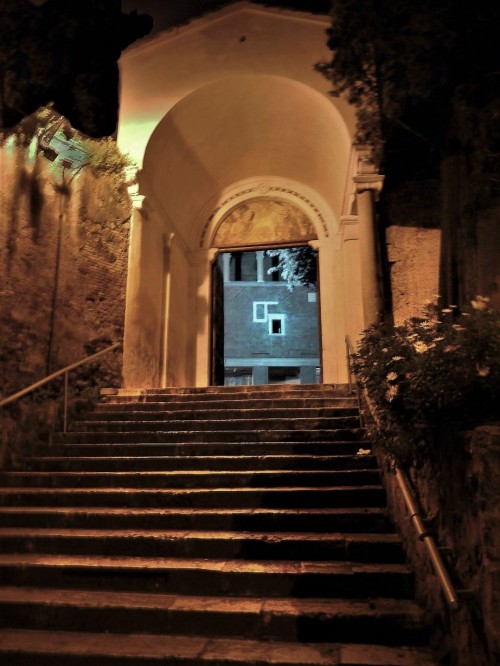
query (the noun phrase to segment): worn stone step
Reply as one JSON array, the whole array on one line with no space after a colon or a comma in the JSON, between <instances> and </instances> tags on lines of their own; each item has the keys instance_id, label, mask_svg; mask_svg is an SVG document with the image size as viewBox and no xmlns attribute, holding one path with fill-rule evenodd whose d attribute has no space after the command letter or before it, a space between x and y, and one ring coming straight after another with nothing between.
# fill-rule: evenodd
<instances>
[{"instance_id":1,"label":"worn stone step","mask_svg":"<svg viewBox=\"0 0 500 666\"><path fill-rule=\"evenodd\" d=\"M269 429L203 430L205 429L187 430L153 429L137 427L137 430L128 430L108 432L95 430L61 433L55 433L52 437L52 443L108 443L167 442L181 443L185 442L234 443L264 442L270 444L277 442L302 443L307 442L363 441L366 433L363 428L320 428L308 429L304 428L291 430ZM262 427L262 420L257 424Z\"/></svg>"},{"instance_id":2,"label":"worn stone step","mask_svg":"<svg viewBox=\"0 0 500 666\"><path fill-rule=\"evenodd\" d=\"M293 419L333 419L340 423L344 422L337 419L349 419L345 423L359 426L358 408L338 408L322 407L257 409L251 408L222 409L218 406L210 410L204 409L188 409L180 410L168 408L158 409L143 409L141 405L134 405L132 409L108 409L104 411L98 410L82 413L80 417L82 422L97 421L137 421L141 422L152 421L175 422L179 420L186 421L237 421L254 423L256 419L260 420L264 419L279 420L283 421L290 418L293 413Z\"/></svg>"},{"instance_id":3,"label":"worn stone step","mask_svg":"<svg viewBox=\"0 0 500 666\"><path fill-rule=\"evenodd\" d=\"M414 593L413 576L406 565L397 563L371 563L320 561L246 560L222 559L107 556L0 553L0 585L22 585L84 589L105 589L197 595L201 589L207 595L285 596L319 598L325 597L366 598L379 597L412 598Z\"/></svg>"},{"instance_id":4,"label":"worn stone step","mask_svg":"<svg viewBox=\"0 0 500 666\"><path fill-rule=\"evenodd\" d=\"M191 666L247 666L252 663L261 666L357 666L436 666L430 652L422 648L399 646L394 648L389 646L340 643L302 643L295 641L263 641L179 635L163 636L158 641L158 634L124 634L25 630L3 629L0 633L0 654L9 666L112 666L157 666L161 664Z\"/></svg>"},{"instance_id":5,"label":"worn stone step","mask_svg":"<svg viewBox=\"0 0 500 666\"><path fill-rule=\"evenodd\" d=\"M204 420L192 419L173 419L149 418L145 420L110 420L112 419L86 421L82 420L72 423L70 427L70 432L103 432L170 431L176 432L201 430L205 433L213 431L251 431L258 430L265 421L267 431L300 431L304 430L327 431L344 429L359 428L360 424L358 416L299 418L271 418L264 415L257 418L235 418L231 419L217 418L212 418Z\"/></svg>"},{"instance_id":6,"label":"worn stone step","mask_svg":"<svg viewBox=\"0 0 500 666\"><path fill-rule=\"evenodd\" d=\"M160 396L164 397L181 396L190 399L202 397L204 399L217 398L221 396L230 396L234 399L258 399L261 395L267 397L274 395L278 398L285 398L291 396L306 396L313 395L339 397L352 396L347 384L294 384L269 384L265 385L218 386L202 387L180 387L150 388L104 389L100 391L104 399L111 399L115 397L134 397Z\"/></svg>"},{"instance_id":7,"label":"worn stone step","mask_svg":"<svg viewBox=\"0 0 500 666\"><path fill-rule=\"evenodd\" d=\"M377 598L372 600L247 597L186 596L93 590L48 589L25 587L0 587L0 626L14 626L27 629L69 631L81 625L87 631L101 631L126 634L146 632L175 635L181 631L189 635L239 637L268 640L295 640L300 635L301 642L357 641L361 643L402 644L422 644L427 638L424 628L422 610L410 600Z\"/></svg>"},{"instance_id":8,"label":"worn stone step","mask_svg":"<svg viewBox=\"0 0 500 666\"><path fill-rule=\"evenodd\" d=\"M265 532L196 530L92 529L0 527L0 542L4 553L20 553L116 555L138 556L146 554L152 557L173 557L302 560L346 560L358 562L383 562L402 563L404 559L400 538L394 533L354 533L276 532L270 534Z\"/></svg>"},{"instance_id":9,"label":"worn stone step","mask_svg":"<svg viewBox=\"0 0 500 666\"><path fill-rule=\"evenodd\" d=\"M219 409L236 410L249 407L260 410L265 409L327 408L336 410L355 409L359 406L355 397L333 397L328 396L318 397L268 397L257 399L253 398L249 404L247 396L240 400L230 397L218 397L217 399L187 398L176 400L172 399L166 400L156 400L157 396L149 396L149 400L131 398L111 400L100 402L96 405L95 411L99 413L106 413L110 411L128 411L137 409L145 411L186 411L201 410L210 411Z\"/></svg>"},{"instance_id":10,"label":"worn stone step","mask_svg":"<svg viewBox=\"0 0 500 666\"><path fill-rule=\"evenodd\" d=\"M340 486L319 488L311 487L254 488L166 489L119 488L26 488L22 487L0 488L0 505L5 506L27 505L52 506L74 505L112 507L161 507L170 508L177 507L220 508L224 507L247 508L310 508L383 506L385 502L385 492L381 485L367 485L365 486Z\"/></svg>"},{"instance_id":11,"label":"worn stone step","mask_svg":"<svg viewBox=\"0 0 500 666\"><path fill-rule=\"evenodd\" d=\"M81 506L43 507L33 505L22 506L0 506L0 527L42 527L84 529L155 529L240 530L268 532L283 531L316 531L322 533L333 531L382 533L392 529L384 508L301 508L296 509L270 508L239 509L235 508L218 509L196 508L122 508Z\"/></svg>"},{"instance_id":12,"label":"worn stone step","mask_svg":"<svg viewBox=\"0 0 500 666\"><path fill-rule=\"evenodd\" d=\"M68 433L49 445L40 445L35 447L35 455L49 454L59 456L104 456L108 457L123 456L162 456L166 455L183 456L238 456L243 459L247 456L284 455L317 455L321 456L342 455L356 455L360 449L371 449L371 443L361 439L326 441L322 440L314 441L226 441L213 442L208 437L206 441L153 441L143 438L139 441L136 433L127 438L120 434L109 435L99 434L94 438L90 435L85 436ZM112 438L119 441L106 441ZM78 441L78 439L87 439L88 441ZM102 439L98 442L95 438Z\"/></svg>"},{"instance_id":13,"label":"worn stone step","mask_svg":"<svg viewBox=\"0 0 500 666\"><path fill-rule=\"evenodd\" d=\"M292 456L279 455L243 456L203 456L98 456L37 456L26 459L24 466L32 470L49 471L103 471L107 470L126 471L209 470L214 471L235 470L326 470L349 469L377 469L377 462L374 455L350 455L312 456L303 454Z\"/></svg>"},{"instance_id":14,"label":"worn stone step","mask_svg":"<svg viewBox=\"0 0 500 666\"><path fill-rule=\"evenodd\" d=\"M135 488L142 489L195 488L200 489L221 487L226 488L267 488L276 489L282 487L311 487L373 485L380 482L379 470L359 469L357 470L303 470L219 471L192 470L186 471L145 471L123 472L114 471L96 472L57 472L53 471L43 472L0 472L0 487L21 487L82 488L86 487L103 488Z\"/></svg>"}]
</instances>

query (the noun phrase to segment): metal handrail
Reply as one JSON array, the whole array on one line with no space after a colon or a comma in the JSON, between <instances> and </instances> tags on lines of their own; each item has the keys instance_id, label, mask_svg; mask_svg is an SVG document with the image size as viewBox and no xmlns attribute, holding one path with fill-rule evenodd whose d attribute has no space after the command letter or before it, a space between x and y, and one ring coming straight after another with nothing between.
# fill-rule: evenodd
<instances>
[{"instance_id":1,"label":"metal handrail","mask_svg":"<svg viewBox=\"0 0 500 666\"><path fill-rule=\"evenodd\" d=\"M27 387L1 400L0 401L0 408L15 401L64 374L64 406L63 431L67 433L68 397L68 375L70 371L88 363L105 354L118 348L123 344L121 340L92 355L70 364Z\"/></svg>"},{"instance_id":2,"label":"metal handrail","mask_svg":"<svg viewBox=\"0 0 500 666\"><path fill-rule=\"evenodd\" d=\"M401 493L411 521L419 539L425 545L449 607L453 610L457 610L460 606L459 596L452 582L435 541L426 528L418 507L417 501L411 487L407 474L392 460L392 466L394 470L397 483ZM349 382L349 386L354 383L358 391L359 400L359 386L356 376L352 371L350 358L353 348L349 336L346 336L347 359ZM363 396L375 425L379 428L379 421L374 404L365 388L363 388Z\"/></svg>"},{"instance_id":3,"label":"metal handrail","mask_svg":"<svg viewBox=\"0 0 500 666\"><path fill-rule=\"evenodd\" d=\"M360 426L364 428L365 422L359 384L352 370L351 361L351 357L355 352L354 348L350 339L347 334L345 338L348 379L349 393L352 394L352 388L353 382L355 387L360 418ZM354 376L354 382L352 381Z\"/></svg>"}]
</instances>

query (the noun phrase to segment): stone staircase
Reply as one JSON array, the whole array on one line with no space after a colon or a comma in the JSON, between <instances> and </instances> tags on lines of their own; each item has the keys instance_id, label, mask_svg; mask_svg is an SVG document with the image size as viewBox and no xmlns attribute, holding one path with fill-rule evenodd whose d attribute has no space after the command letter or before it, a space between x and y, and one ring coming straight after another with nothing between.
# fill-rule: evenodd
<instances>
[{"instance_id":1,"label":"stone staircase","mask_svg":"<svg viewBox=\"0 0 500 666\"><path fill-rule=\"evenodd\" d=\"M270 665L429 666L435 663L426 647L427 635L421 611L413 600L413 576L404 561L400 541L386 518L385 497L373 455L356 455L360 447L366 448L355 402L344 388L324 385L151 390L106 396L98 407L26 461L26 470L0 473L0 663L7 665L68 666L146 666L171 663L198 666Z\"/></svg>"}]
</instances>

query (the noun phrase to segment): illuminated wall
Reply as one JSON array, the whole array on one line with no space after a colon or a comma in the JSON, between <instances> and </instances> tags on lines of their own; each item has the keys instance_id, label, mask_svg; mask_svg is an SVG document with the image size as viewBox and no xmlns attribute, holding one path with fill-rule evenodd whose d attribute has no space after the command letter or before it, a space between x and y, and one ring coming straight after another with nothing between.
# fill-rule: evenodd
<instances>
[{"instance_id":1,"label":"illuminated wall","mask_svg":"<svg viewBox=\"0 0 500 666\"><path fill-rule=\"evenodd\" d=\"M344 333L356 336L363 324L353 182L360 161L353 158L354 113L344 100L330 97L328 81L313 68L316 63L328 57L325 34L330 18L268 8L243 2L226 7L178 29L159 34L130 47L120 61L122 87L118 139L121 150L132 155L141 166L132 225L125 337L124 374L127 387L154 385L207 385L210 376L211 302L211 264L227 242L215 235L222 217L235 206L256 199L285 201L299 208L312 225L308 241L319 253L323 373L324 381L345 381ZM284 230L273 237L273 243L293 241L291 229ZM238 246L254 246L260 239L239 234ZM344 244L351 240L348 266L345 261ZM351 288L348 301L344 298L347 281Z\"/></svg>"}]
</instances>

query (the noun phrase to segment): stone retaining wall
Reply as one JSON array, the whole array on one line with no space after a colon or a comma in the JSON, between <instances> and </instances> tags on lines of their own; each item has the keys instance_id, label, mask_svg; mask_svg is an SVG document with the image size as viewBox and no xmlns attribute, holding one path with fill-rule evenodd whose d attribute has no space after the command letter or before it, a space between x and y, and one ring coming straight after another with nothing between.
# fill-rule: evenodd
<instances>
[{"instance_id":1,"label":"stone retaining wall","mask_svg":"<svg viewBox=\"0 0 500 666\"><path fill-rule=\"evenodd\" d=\"M25 146L9 137L0 148L1 179L0 201L0 397L9 395L66 365L99 350L123 337L130 209L130 202L124 185L111 176L94 177L86 166L79 171L65 169L49 161L37 148L36 138ZM105 380L121 386L121 355L113 354L102 366ZM43 417L43 390L36 399L30 401L33 418L23 422L33 435L40 419L50 425L52 417ZM0 412L1 444L5 445L12 430L15 408ZM77 378L77 392L83 394L96 384L87 371L81 371ZM49 412L52 388L46 390Z\"/></svg>"},{"instance_id":2,"label":"stone retaining wall","mask_svg":"<svg viewBox=\"0 0 500 666\"><path fill-rule=\"evenodd\" d=\"M416 572L418 598L425 605L433 626L433 640L438 653L452 666L491 666L500 662L500 484L500 424L483 426L463 435L462 439L448 444L440 460L436 462L427 462L408 471L430 532L436 539L439 546L446 548L445 557L458 589L466 591L460 609L454 613L448 609L423 544L416 537L393 474L388 471L384 474L389 500L389 509L402 534L405 547Z\"/></svg>"}]
</instances>

